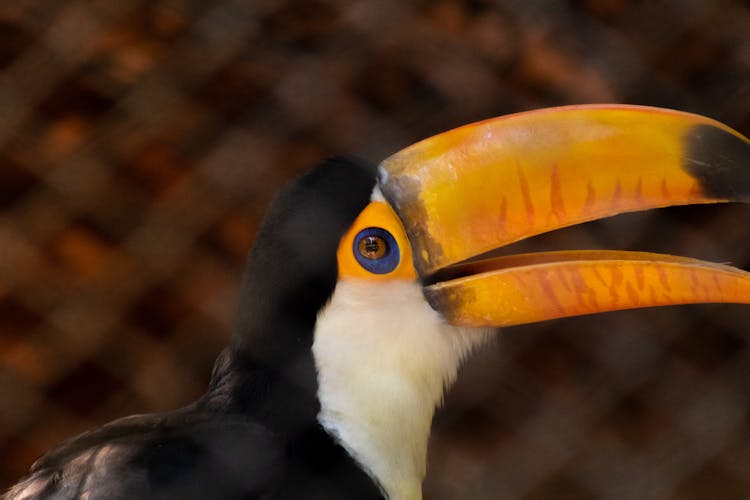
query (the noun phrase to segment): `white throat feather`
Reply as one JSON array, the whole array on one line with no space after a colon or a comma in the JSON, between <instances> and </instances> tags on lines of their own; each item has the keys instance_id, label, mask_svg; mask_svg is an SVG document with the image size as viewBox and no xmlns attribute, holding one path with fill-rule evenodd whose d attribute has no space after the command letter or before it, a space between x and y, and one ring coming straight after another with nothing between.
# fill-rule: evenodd
<instances>
[{"instance_id":1,"label":"white throat feather","mask_svg":"<svg viewBox=\"0 0 750 500\"><path fill-rule=\"evenodd\" d=\"M421 484L426 471L427 444L434 410L442 401L444 390L455 380L460 363L471 350L485 340L491 330L462 328L449 325L427 304L418 283L406 280L372 281L361 279L347 279L339 282L329 303L318 315L313 350L318 373L320 407L319 421L373 477L391 500L421 500Z\"/></svg>"}]
</instances>

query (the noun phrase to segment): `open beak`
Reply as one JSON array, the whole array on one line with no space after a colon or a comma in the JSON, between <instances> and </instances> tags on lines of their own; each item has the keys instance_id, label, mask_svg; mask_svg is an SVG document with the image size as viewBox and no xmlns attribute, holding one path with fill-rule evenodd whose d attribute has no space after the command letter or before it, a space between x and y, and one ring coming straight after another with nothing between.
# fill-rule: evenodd
<instances>
[{"instance_id":1,"label":"open beak","mask_svg":"<svg viewBox=\"0 0 750 500\"><path fill-rule=\"evenodd\" d=\"M426 139L386 159L379 168L380 189L403 223L412 248L414 263L431 305L453 324L465 326L505 326L591 313L650 306L706 302L750 303L750 273L733 267L688 258L641 252L589 250L524 254L482 260L477 258L504 245L555 229L621 213L675 205L750 200L750 140L728 127L703 116L662 109L619 105L591 105L547 109L478 122Z\"/></svg>"}]
</instances>

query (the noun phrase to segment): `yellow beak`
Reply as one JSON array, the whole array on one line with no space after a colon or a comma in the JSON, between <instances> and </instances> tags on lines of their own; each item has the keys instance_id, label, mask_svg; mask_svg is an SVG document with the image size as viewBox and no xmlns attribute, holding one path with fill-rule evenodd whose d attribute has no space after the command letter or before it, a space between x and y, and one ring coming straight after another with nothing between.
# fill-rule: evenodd
<instances>
[{"instance_id":1,"label":"yellow beak","mask_svg":"<svg viewBox=\"0 0 750 500\"><path fill-rule=\"evenodd\" d=\"M620 213L674 205L750 200L750 140L728 127L706 117L664 109L616 105L595 105L556 108L508 116L468 125L420 142L386 159L380 166L380 188L403 224L412 248L414 263L430 303L454 324L472 326L503 326L576 315L638 307L703 302L750 303L750 273L732 267L667 255L619 251L574 251L541 253L480 260L481 255L513 242L551 230Z\"/></svg>"}]
</instances>

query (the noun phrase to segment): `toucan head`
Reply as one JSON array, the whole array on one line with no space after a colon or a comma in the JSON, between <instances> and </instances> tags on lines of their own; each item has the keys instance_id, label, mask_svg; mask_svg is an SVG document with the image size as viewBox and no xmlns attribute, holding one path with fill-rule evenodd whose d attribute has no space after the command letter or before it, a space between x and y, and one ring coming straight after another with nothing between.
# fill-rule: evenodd
<instances>
[{"instance_id":1,"label":"toucan head","mask_svg":"<svg viewBox=\"0 0 750 500\"><path fill-rule=\"evenodd\" d=\"M698 115L653 108L616 105L593 105L555 108L507 116L468 125L416 143L381 162L370 185L360 182L356 190L368 189L367 199L351 206L358 210L340 229L335 245L337 280L319 302L312 346L317 373L320 424L362 465L390 498L420 498L431 419L446 387L455 379L461 361L498 328L558 318L631 308L702 302L750 303L750 273L732 267L684 257L639 252L598 250L557 251L497 257L497 248L559 228L626 212L676 205L750 200L750 140L725 125ZM320 216L310 213L304 226L311 232ZM308 244L318 246L313 233Z\"/></svg>"}]
</instances>

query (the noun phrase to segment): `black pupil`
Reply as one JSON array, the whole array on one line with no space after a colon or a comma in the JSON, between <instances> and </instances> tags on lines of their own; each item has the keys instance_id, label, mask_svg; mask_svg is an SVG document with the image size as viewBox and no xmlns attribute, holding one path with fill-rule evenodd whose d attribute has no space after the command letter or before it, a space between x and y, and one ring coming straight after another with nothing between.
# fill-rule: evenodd
<instances>
[{"instance_id":1,"label":"black pupil","mask_svg":"<svg viewBox=\"0 0 750 500\"><path fill-rule=\"evenodd\" d=\"M377 253L380 248L380 243L376 237L370 236L366 238L366 240L364 244L366 252L371 253Z\"/></svg>"},{"instance_id":2,"label":"black pupil","mask_svg":"<svg viewBox=\"0 0 750 500\"><path fill-rule=\"evenodd\" d=\"M386 242L380 236L365 236L360 242L359 246L361 255L369 259L380 259L386 254L387 246Z\"/></svg>"}]
</instances>

